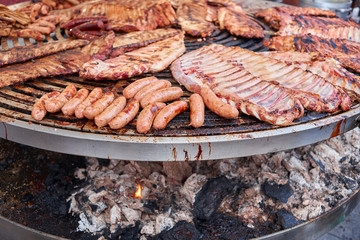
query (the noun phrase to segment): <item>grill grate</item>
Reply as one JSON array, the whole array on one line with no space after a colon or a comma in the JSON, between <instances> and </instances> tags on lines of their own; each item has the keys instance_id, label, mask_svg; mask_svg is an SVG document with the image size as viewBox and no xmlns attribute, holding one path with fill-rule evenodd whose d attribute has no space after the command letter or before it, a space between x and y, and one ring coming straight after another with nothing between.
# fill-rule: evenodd
<instances>
[{"instance_id":1,"label":"grill grate","mask_svg":"<svg viewBox=\"0 0 360 240\"><path fill-rule=\"evenodd\" d=\"M34 120L31 116L31 110L35 100L44 94L55 90L61 91L69 84L74 84L78 89L85 88L91 91L94 87L113 87L116 81L101 81L103 82L84 80L75 75L68 75L49 78L41 78L25 82L21 85L11 86L0 89L0 121L6 122L15 119L37 124L80 132L88 132L100 134L134 136L143 136L136 132L136 119L122 129L118 130L112 130L108 127L98 128L93 121L89 121L85 119L80 120L73 117L64 116L62 113L52 114L47 114L45 118L41 121ZM189 111L178 116L170 122L165 130L152 130L144 135L149 136L198 136L227 134L266 130L279 128L260 121L252 117L240 114L238 118L229 120L219 117L208 110L205 111L205 121L203 127L195 129L189 126ZM238 46L255 51L265 51L268 49L263 46L263 39L246 39L232 36L226 31L216 30L210 37L202 39L186 38L185 43L187 51L191 51L212 43L222 44L226 46ZM170 70L167 69L163 71L155 74L147 74L127 80L120 80L116 86L124 87L134 80L148 76L154 75L161 79L166 79L172 82L174 86L180 86L172 77ZM13 39L1 38L1 48L7 48L37 43L29 39ZM329 114L310 112L306 112L304 116L300 119L296 120L293 125L327 117ZM42 41L47 42L61 40L67 38L65 31L57 28L56 32L47 37ZM185 94L182 98L187 100L191 93L183 88ZM263 23L262 25L266 31L268 29Z\"/></svg>"}]
</instances>

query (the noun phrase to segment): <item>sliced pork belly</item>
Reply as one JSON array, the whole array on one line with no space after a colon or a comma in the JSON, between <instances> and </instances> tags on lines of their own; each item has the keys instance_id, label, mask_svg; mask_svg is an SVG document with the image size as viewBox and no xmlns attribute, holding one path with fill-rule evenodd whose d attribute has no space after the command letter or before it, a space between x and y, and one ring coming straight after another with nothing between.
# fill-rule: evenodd
<instances>
[{"instance_id":1,"label":"sliced pork belly","mask_svg":"<svg viewBox=\"0 0 360 240\"><path fill-rule=\"evenodd\" d=\"M149 72L153 73L161 71L168 67L175 59L182 55L185 51L184 38L183 34L178 34L178 35L158 42L125 54L118 57L106 60L105 61L97 60L90 61L84 64L80 72L80 76L87 79L102 80L108 79L109 80L114 80L123 79Z\"/></svg>"},{"instance_id":2,"label":"sliced pork belly","mask_svg":"<svg viewBox=\"0 0 360 240\"><path fill-rule=\"evenodd\" d=\"M255 76L260 78L263 80L277 84L285 88L297 98L298 98L305 109L321 112L332 112L337 111L340 107L344 110L349 110L351 101L348 95L340 88L334 85L317 75L313 74L293 65L289 65L285 63L239 47L229 47L229 48L219 45L213 45L213 49L223 58L227 60L236 66L242 66Z\"/></svg>"},{"instance_id":3,"label":"sliced pork belly","mask_svg":"<svg viewBox=\"0 0 360 240\"><path fill-rule=\"evenodd\" d=\"M322 77L333 84L337 86L341 87L352 97L356 99L360 99L360 84L356 76L352 73L343 68L339 62L334 59L330 58L321 58L318 53L311 53L289 52L260 52L260 54L265 56L279 60L290 64L294 64L304 70L307 70Z\"/></svg>"},{"instance_id":4,"label":"sliced pork belly","mask_svg":"<svg viewBox=\"0 0 360 240\"><path fill-rule=\"evenodd\" d=\"M176 60L171 66L171 70L174 77L179 83L183 85L190 91L200 93L201 89L205 87L210 87L215 94L221 98L227 100L230 104L234 104L243 113L254 116L260 120L276 125L280 125L284 126L292 123L294 119L301 117L303 113L303 109L299 101L282 88L269 82L264 81L248 72L241 66L235 66L219 56L209 45L188 53Z\"/></svg>"}]
</instances>

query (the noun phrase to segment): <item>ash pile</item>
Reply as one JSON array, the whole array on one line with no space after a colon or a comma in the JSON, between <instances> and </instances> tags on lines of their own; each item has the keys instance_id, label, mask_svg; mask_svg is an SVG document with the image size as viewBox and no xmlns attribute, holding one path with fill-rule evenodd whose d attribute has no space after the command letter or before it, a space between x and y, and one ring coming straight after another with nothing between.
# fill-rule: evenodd
<instances>
[{"instance_id":1,"label":"ash pile","mask_svg":"<svg viewBox=\"0 0 360 240\"><path fill-rule=\"evenodd\" d=\"M356 129L341 136L319 143L287 151L235 159L195 162L136 162L88 158L88 167L76 169L75 177L86 182L68 198L71 213L79 217L77 231L89 232L101 239L142 239L164 240L170 239L242 239L247 239L261 236L291 227L316 217L334 208L359 188L360 178L360 130Z\"/></svg>"}]
</instances>

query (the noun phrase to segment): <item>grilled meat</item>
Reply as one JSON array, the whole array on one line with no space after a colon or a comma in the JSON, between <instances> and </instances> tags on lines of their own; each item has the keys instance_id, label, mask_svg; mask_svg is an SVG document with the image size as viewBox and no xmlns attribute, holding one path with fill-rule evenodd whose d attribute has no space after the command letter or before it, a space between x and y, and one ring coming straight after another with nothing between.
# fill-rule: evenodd
<instances>
[{"instance_id":1,"label":"grilled meat","mask_svg":"<svg viewBox=\"0 0 360 240\"><path fill-rule=\"evenodd\" d=\"M150 30L167 26L172 25L176 22L176 15L170 3L166 0L111 0L109 1L97 1L85 4L54 13L55 14L66 14L72 18L95 16L105 16L109 20L109 24L114 31L129 32L143 30Z\"/></svg>"},{"instance_id":2,"label":"grilled meat","mask_svg":"<svg viewBox=\"0 0 360 240\"><path fill-rule=\"evenodd\" d=\"M332 11L328 10L324 10L316 8L312 8L294 7L295 6L289 7L284 7L278 7L270 8L263 10L260 11L255 14L255 17L264 18L265 22L269 24L271 28L278 30L279 29L281 24L281 20L284 20L288 18L288 16L300 16L298 15L307 16L321 16L332 17L336 18L338 16Z\"/></svg>"},{"instance_id":3,"label":"grilled meat","mask_svg":"<svg viewBox=\"0 0 360 240\"><path fill-rule=\"evenodd\" d=\"M185 86L188 90L196 93L200 93L202 89L209 87L215 94L221 98L226 99L229 103L234 104L243 113L254 116L260 120L268 122L272 124L285 126L291 124L294 119L301 117L303 113L303 109L299 101L292 96L283 88L270 82L264 81L250 73L241 64L233 65L229 60L228 56L219 53L218 45L210 45L188 53L176 60L171 66L171 70L174 77L179 83Z\"/></svg>"},{"instance_id":4,"label":"grilled meat","mask_svg":"<svg viewBox=\"0 0 360 240\"><path fill-rule=\"evenodd\" d=\"M183 38L184 38L183 34L177 34L179 35L149 45L145 47L125 54L118 57L103 61L97 60L91 61L84 64L80 73L80 76L88 79L101 80L107 79L111 80L115 80L127 78L147 72L158 72L163 70L168 67L171 63L173 61L185 52L185 48Z\"/></svg>"},{"instance_id":5,"label":"grilled meat","mask_svg":"<svg viewBox=\"0 0 360 240\"><path fill-rule=\"evenodd\" d=\"M56 54L23 63L11 65L0 68L0 73L1 77L0 82L0 87L3 87L23 82L27 80L36 78L41 77L46 77L58 75L62 75L75 73L79 71L81 66L87 61L89 61L90 57L84 54L78 49L75 49L64 52L56 53Z\"/></svg>"},{"instance_id":6,"label":"grilled meat","mask_svg":"<svg viewBox=\"0 0 360 240\"><path fill-rule=\"evenodd\" d=\"M84 47L83 47L81 51L85 54L90 56L94 59L98 59L103 60L108 58L111 52L115 39L115 35L113 31L110 31L109 33L99 38L94 40L89 44Z\"/></svg>"},{"instance_id":7,"label":"grilled meat","mask_svg":"<svg viewBox=\"0 0 360 240\"><path fill-rule=\"evenodd\" d=\"M347 39L352 41L359 42L360 40L360 29L358 24L353 21L348 21L338 18L313 17L309 16L296 16L291 18L291 22L287 19L281 22L281 26L277 34L282 36L289 35L304 35L309 34L321 37L328 38L332 38Z\"/></svg>"},{"instance_id":8,"label":"grilled meat","mask_svg":"<svg viewBox=\"0 0 360 240\"><path fill-rule=\"evenodd\" d=\"M135 50L135 49L143 47L148 45L174 36L179 34L180 30L169 28L166 29L158 29L146 31L141 31L133 32L118 36L117 35L115 39L112 48L111 57L116 57L127 52Z\"/></svg>"},{"instance_id":9,"label":"grilled meat","mask_svg":"<svg viewBox=\"0 0 360 240\"><path fill-rule=\"evenodd\" d=\"M260 54L265 56L279 60L284 62L288 64L293 64L305 70L309 71L322 77L331 83L337 86L341 87L352 97L358 100L360 99L360 84L358 80L358 77L353 74L342 67L340 63L334 59L330 58L326 58L319 57L319 54L315 53L286 52L261 52Z\"/></svg>"},{"instance_id":10,"label":"grilled meat","mask_svg":"<svg viewBox=\"0 0 360 240\"><path fill-rule=\"evenodd\" d=\"M207 20L208 10L207 3L206 5L206 0L183 0L179 6L176 12L178 20L178 22L182 29L184 31L192 36L199 37L207 37L211 35L215 28L214 24Z\"/></svg>"},{"instance_id":11,"label":"grilled meat","mask_svg":"<svg viewBox=\"0 0 360 240\"><path fill-rule=\"evenodd\" d=\"M254 21L249 18L245 13L239 12L234 11L228 8L223 7L218 10L218 20L220 29L224 29L228 30L231 34L247 38L264 38L264 33L262 27Z\"/></svg>"},{"instance_id":12,"label":"grilled meat","mask_svg":"<svg viewBox=\"0 0 360 240\"><path fill-rule=\"evenodd\" d=\"M264 43L264 45L268 46L270 50L284 51L315 52L319 52L323 56L333 58L339 61L343 67L347 68L360 73L360 58L358 54L360 51L360 43L353 42L348 40L340 39L330 39L309 35L298 35L294 36L280 36L274 37L269 41Z\"/></svg>"},{"instance_id":13,"label":"grilled meat","mask_svg":"<svg viewBox=\"0 0 360 240\"><path fill-rule=\"evenodd\" d=\"M35 45L20 46L5 50L0 50L0 66L16 63L22 62L41 57L65 50L84 46L89 42L85 40L67 40L65 41L61 41L44 43Z\"/></svg>"},{"instance_id":14,"label":"grilled meat","mask_svg":"<svg viewBox=\"0 0 360 240\"><path fill-rule=\"evenodd\" d=\"M297 98L298 98L305 109L321 112L332 112L337 111L340 107L344 110L349 110L351 102L349 96L340 88L331 84L323 78L319 76L303 70L293 65L289 65L285 63L262 55L254 52L237 47L231 47L227 48L217 44L215 49L222 58L227 58L234 66L241 65L253 75L271 83L278 84L286 89Z\"/></svg>"}]
</instances>

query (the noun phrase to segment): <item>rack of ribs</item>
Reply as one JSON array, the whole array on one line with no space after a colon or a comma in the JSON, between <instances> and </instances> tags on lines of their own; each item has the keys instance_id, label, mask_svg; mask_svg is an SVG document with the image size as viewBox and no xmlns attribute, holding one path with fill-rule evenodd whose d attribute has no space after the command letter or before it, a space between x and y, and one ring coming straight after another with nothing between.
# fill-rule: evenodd
<instances>
[{"instance_id":1,"label":"rack of ribs","mask_svg":"<svg viewBox=\"0 0 360 240\"><path fill-rule=\"evenodd\" d=\"M319 52L322 56L337 59L343 67L354 71L360 73L360 58L358 53L360 52L360 44L352 41L341 39L337 39L323 38L315 36L309 35L299 35L291 36L278 36L274 37L268 41L264 42L264 45L269 47L269 49L279 51L288 51L311 52Z\"/></svg>"},{"instance_id":2,"label":"rack of ribs","mask_svg":"<svg viewBox=\"0 0 360 240\"><path fill-rule=\"evenodd\" d=\"M303 114L303 108L299 101L288 92L284 88L270 82L264 81L249 72L243 66L231 64L226 56L220 55L215 45L209 45L188 53L176 60L171 66L171 70L174 77L179 83L185 86L188 90L196 93L200 93L201 89L209 87L217 96L236 106L242 113L253 116L260 120L276 125L286 126L292 123L295 119L300 118Z\"/></svg>"},{"instance_id":3,"label":"rack of ribs","mask_svg":"<svg viewBox=\"0 0 360 240\"><path fill-rule=\"evenodd\" d=\"M340 87L344 89L352 99L356 100L360 100L360 88L359 77L345 69L341 65L337 60L330 58L324 58L320 57L318 53L311 53L289 52L281 52L271 51L269 52L260 52L260 54L265 56L279 60L284 62L288 64L293 64L305 70L309 71L322 77L331 83Z\"/></svg>"}]
</instances>

